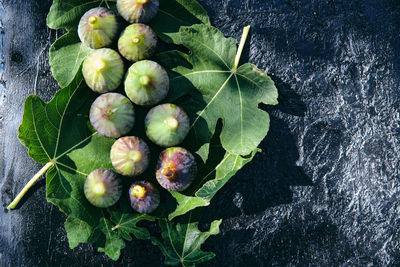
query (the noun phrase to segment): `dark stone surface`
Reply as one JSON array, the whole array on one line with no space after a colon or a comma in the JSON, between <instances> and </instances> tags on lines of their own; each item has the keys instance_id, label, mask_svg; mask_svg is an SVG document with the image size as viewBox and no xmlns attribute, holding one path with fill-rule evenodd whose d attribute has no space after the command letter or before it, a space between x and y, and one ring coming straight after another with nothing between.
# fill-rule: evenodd
<instances>
[{"instance_id":1,"label":"dark stone surface","mask_svg":"<svg viewBox=\"0 0 400 267\"><path fill-rule=\"evenodd\" d=\"M240 39L242 26L252 25L250 46L244 58L264 69L271 75L279 88L280 104L274 108L261 106L271 112L271 132L261 145L262 152L224 187L201 217L205 228L212 219L223 218L222 234L211 238L204 248L217 252L217 257L203 266L390 266L400 266L400 189L399 172L400 36L400 2L396 0L303 0L242 0L214 1L200 1L209 13L213 23L227 35ZM50 99L58 87L51 76L47 58L49 46L58 34L46 28L45 17L51 1L4 1L0 14L4 27L2 59L4 64L0 77L0 182L4 207L40 167L29 159L24 148L17 140L17 128L21 120L24 99L33 92L46 100ZM45 188L43 179L18 210L11 212L0 211L0 264L7 266L88 266L113 265L111 261L88 245L82 245L73 251L69 250L63 224L65 216L45 201ZM131 242L116 265L128 266L161 266L163 260L159 251L146 241Z\"/></svg>"}]
</instances>

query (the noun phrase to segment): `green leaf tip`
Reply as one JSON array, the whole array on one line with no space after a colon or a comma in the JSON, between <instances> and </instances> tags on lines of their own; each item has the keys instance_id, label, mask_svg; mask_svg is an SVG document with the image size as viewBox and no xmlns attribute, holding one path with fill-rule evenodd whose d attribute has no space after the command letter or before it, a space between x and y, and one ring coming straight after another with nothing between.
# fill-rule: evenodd
<instances>
[{"instance_id":1,"label":"green leaf tip","mask_svg":"<svg viewBox=\"0 0 400 267\"><path fill-rule=\"evenodd\" d=\"M165 264L170 265L194 266L196 264L211 260L215 255L214 253L201 250L201 245L212 235L216 235L220 232L219 227L222 221L223 220L217 220L212 222L208 231L202 233L198 228L198 222L191 222L191 214L189 217L188 223L179 223L175 224L172 222L165 219L160 219L159 224L162 230L162 240L153 237L151 240L153 244L157 245L165 256Z\"/></svg>"}]
</instances>

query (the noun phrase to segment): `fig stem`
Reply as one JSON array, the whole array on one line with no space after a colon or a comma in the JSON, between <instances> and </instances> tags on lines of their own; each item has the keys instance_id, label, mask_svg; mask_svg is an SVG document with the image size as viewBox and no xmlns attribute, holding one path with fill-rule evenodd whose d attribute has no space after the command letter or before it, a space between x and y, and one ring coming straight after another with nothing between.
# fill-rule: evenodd
<instances>
[{"instance_id":1,"label":"fig stem","mask_svg":"<svg viewBox=\"0 0 400 267\"><path fill-rule=\"evenodd\" d=\"M248 36L249 31L251 26L250 25L245 27L244 27L242 35L239 46L236 56L234 66L232 70L233 74L237 70L239 63L243 50L245 44Z\"/></svg>"},{"instance_id":2,"label":"fig stem","mask_svg":"<svg viewBox=\"0 0 400 267\"><path fill-rule=\"evenodd\" d=\"M44 167L37 172L25 186L22 190L16 197L7 207L8 210L14 209L18 204L23 197L33 185L48 169L54 165L54 163L52 162L48 162Z\"/></svg>"}]
</instances>

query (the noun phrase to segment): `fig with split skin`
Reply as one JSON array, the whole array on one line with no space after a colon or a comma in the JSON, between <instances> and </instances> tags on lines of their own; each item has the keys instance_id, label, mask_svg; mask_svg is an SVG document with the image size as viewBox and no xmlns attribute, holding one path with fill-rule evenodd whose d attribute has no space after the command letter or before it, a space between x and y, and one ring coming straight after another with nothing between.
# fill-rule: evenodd
<instances>
[{"instance_id":1,"label":"fig with split skin","mask_svg":"<svg viewBox=\"0 0 400 267\"><path fill-rule=\"evenodd\" d=\"M172 147L168 148L161 152L157 165L156 178L160 185L164 188L171 191L183 191L189 187L195 178L197 173L197 165L194 156L187 150L183 148L179 147Z\"/></svg>"},{"instance_id":2,"label":"fig with split skin","mask_svg":"<svg viewBox=\"0 0 400 267\"><path fill-rule=\"evenodd\" d=\"M133 136L126 136L118 139L113 145L111 149L110 156L111 161L113 166L118 173L125 176L130 176L130 177L139 175L144 172L147 168L149 164L150 151L146 143L141 139L137 137Z\"/></svg>"},{"instance_id":3,"label":"fig with split skin","mask_svg":"<svg viewBox=\"0 0 400 267\"><path fill-rule=\"evenodd\" d=\"M157 13L159 6L159 0L117 0L117 8L120 15L127 21L131 23L146 23L150 21Z\"/></svg>"},{"instance_id":4,"label":"fig with split skin","mask_svg":"<svg viewBox=\"0 0 400 267\"><path fill-rule=\"evenodd\" d=\"M153 61L149 60L143 60L135 63L129 68L125 78L124 85L126 94L132 102L138 105L146 106L150 106L154 105L158 103L165 98L168 93L169 87L169 79L167 73L163 67L157 63Z\"/></svg>"},{"instance_id":5,"label":"fig with split skin","mask_svg":"<svg viewBox=\"0 0 400 267\"><path fill-rule=\"evenodd\" d=\"M151 109L148 113L145 118L145 123L146 133L149 139L159 146L165 147L174 146L180 144L184 140L188 133L190 128L190 122L189 118L183 109L173 104L163 104L155 107Z\"/></svg>"},{"instance_id":6,"label":"fig with split skin","mask_svg":"<svg viewBox=\"0 0 400 267\"><path fill-rule=\"evenodd\" d=\"M113 138L117 138L126 134L133 128L135 120L135 113L133 105L129 99L122 95L118 93L105 93L107 94L100 95L93 103L90 110L89 118L92 126L99 134L104 136Z\"/></svg>"},{"instance_id":7,"label":"fig with split skin","mask_svg":"<svg viewBox=\"0 0 400 267\"><path fill-rule=\"evenodd\" d=\"M118 41L118 49L121 55L128 60L134 62L145 59L151 57L154 53L156 49L157 43L157 39L156 35L152 29L148 26L144 24L136 23L138 24L132 24L125 28Z\"/></svg>"},{"instance_id":8,"label":"fig with split skin","mask_svg":"<svg viewBox=\"0 0 400 267\"><path fill-rule=\"evenodd\" d=\"M140 213L150 213L154 211L159 205L160 201L160 195L158 189L148 182L144 181L139 181L132 184L129 190L130 203L132 208L136 211Z\"/></svg>"},{"instance_id":9,"label":"fig with split skin","mask_svg":"<svg viewBox=\"0 0 400 267\"><path fill-rule=\"evenodd\" d=\"M106 8L102 7L96 7L98 8L93 8L86 12L81 18L78 27L78 35L82 43L91 48L94 49L105 47L111 45L116 38L118 33L118 22L115 14L110 10Z\"/></svg>"},{"instance_id":10,"label":"fig with split skin","mask_svg":"<svg viewBox=\"0 0 400 267\"><path fill-rule=\"evenodd\" d=\"M87 199L90 203L96 207L102 208L106 208L111 206L115 204L120 198L122 193L122 184L117 174L112 171L108 169L98 169L91 172L87 177L84 186L84 193Z\"/></svg>"},{"instance_id":11,"label":"fig with split skin","mask_svg":"<svg viewBox=\"0 0 400 267\"><path fill-rule=\"evenodd\" d=\"M104 93L108 92L113 91L119 86L122 81L124 74L124 64L119 54L115 51L111 49L107 48L101 48L94 51L86 57L83 63L82 71L85 81L89 88L98 93Z\"/></svg>"}]
</instances>

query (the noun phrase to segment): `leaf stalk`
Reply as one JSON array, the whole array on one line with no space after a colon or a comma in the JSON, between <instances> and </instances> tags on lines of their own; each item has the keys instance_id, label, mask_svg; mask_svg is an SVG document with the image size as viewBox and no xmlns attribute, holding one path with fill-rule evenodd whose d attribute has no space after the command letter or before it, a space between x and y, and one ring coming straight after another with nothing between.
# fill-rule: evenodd
<instances>
[{"instance_id":1,"label":"leaf stalk","mask_svg":"<svg viewBox=\"0 0 400 267\"><path fill-rule=\"evenodd\" d=\"M242 35L239 46L235 59L234 66L232 70L233 73L236 72L237 68L238 68L240 59L244 48L244 46L246 42L251 25L244 27Z\"/></svg>"},{"instance_id":2,"label":"leaf stalk","mask_svg":"<svg viewBox=\"0 0 400 267\"><path fill-rule=\"evenodd\" d=\"M37 172L25 186L22 190L16 197L7 207L8 210L14 209L18 204L23 197L33 185L48 169L54 165L54 163L52 162L48 162L44 167Z\"/></svg>"}]
</instances>

